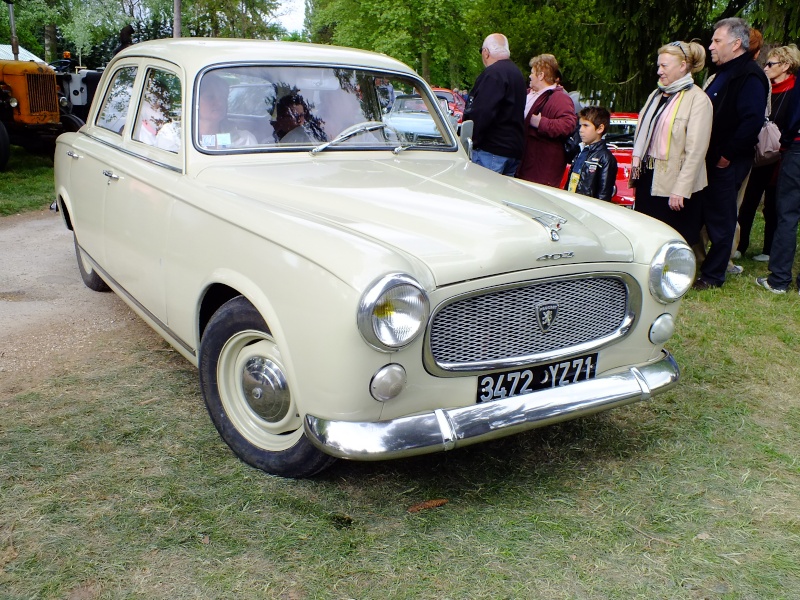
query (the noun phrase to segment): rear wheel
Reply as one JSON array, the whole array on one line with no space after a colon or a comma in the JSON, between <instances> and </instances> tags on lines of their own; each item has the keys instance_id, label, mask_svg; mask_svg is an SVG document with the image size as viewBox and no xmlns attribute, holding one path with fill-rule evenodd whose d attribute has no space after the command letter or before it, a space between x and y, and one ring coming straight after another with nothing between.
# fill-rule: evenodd
<instances>
[{"instance_id":1,"label":"rear wheel","mask_svg":"<svg viewBox=\"0 0 800 600\"><path fill-rule=\"evenodd\" d=\"M275 475L297 478L313 476L336 460L312 445L304 434L303 423L287 380L280 349L260 314L244 297L240 296L225 303L212 317L204 333L200 347L199 366L201 388L209 414L220 435L237 456L247 464Z\"/></svg>"},{"instance_id":2,"label":"rear wheel","mask_svg":"<svg viewBox=\"0 0 800 600\"><path fill-rule=\"evenodd\" d=\"M109 287L97 273L89 261L85 256L78 243L77 238L74 234L74 243L77 261L81 277L85 285L92 290L99 292L104 292L111 291Z\"/></svg>"}]
</instances>

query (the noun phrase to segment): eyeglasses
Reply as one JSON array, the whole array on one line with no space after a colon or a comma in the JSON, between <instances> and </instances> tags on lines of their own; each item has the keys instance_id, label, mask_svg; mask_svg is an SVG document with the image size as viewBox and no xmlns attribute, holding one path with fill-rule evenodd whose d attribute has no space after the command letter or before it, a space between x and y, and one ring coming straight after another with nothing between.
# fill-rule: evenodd
<instances>
[{"instance_id":1,"label":"eyeglasses","mask_svg":"<svg viewBox=\"0 0 800 600\"><path fill-rule=\"evenodd\" d=\"M684 56L684 57L688 62L688 57L685 51L682 46L682 42L678 41L676 41L668 44L668 46L671 46L678 47L681 51Z\"/></svg>"},{"instance_id":2,"label":"eyeglasses","mask_svg":"<svg viewBox=\"0 0 800 600\"><path fill-rule=\"evenodd\" d=\"M770 68L777 65L782 64L783 64L783 61L769 61L765 63L765 68Z\"/></svg>"}]
</instances>

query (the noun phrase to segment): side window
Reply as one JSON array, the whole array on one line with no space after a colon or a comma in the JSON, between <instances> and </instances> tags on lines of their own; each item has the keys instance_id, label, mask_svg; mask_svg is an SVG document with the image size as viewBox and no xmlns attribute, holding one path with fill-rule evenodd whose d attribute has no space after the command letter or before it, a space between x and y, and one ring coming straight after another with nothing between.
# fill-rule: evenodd
<instances>
[{"instance_id":1,"label":"side window","mask_svg":"<svg viewBox=\"0 0 800 600\"><path fill-rule=\"evenodd\" d=\"M135 78L138 69L134 66L123 68L116 72L105 96L102 107L96 121L97 125L112 132L121 134L125 126Z\"/></svg>"},{"instance_id":2,"label":"side window","mask_svg":"<svg viewBox=\"0 0 800 600\"><path fill-rule=\"evenodd\" d=\"M160 69L152 68L147 71L140 105L137 110L137 114L132 136L134 140L172 152L177 153L181 146L181 122L182 118L181 97L181 82L177 75Z\"/></svg>"}]
</instances>

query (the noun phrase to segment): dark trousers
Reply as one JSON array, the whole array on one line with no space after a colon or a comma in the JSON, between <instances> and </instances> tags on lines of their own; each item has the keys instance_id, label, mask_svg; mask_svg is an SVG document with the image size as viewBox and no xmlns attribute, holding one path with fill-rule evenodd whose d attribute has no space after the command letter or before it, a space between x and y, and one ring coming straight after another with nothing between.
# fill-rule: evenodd
<instances>
[{"instance_id":1,"label":"dark trousers","mask_svg":"<svg viewBox=\"0 0 800 600\"><path fill-rule=\"evenodd\" d=\"M763 214L765 223L763 253L769 255L776 224L775 197L775 180L780 164L776 163L758 167L753 167L739 212L738 222L740 226L740 238L737 248L743 256L750 245L750 236L753 223L762 195L764 196Z\"/></svg>"},{"instance_id":2,"label":"dark trousers","mask_svg":"<svg viewBox=\"0 0 800 600\"><path fill-rule=\"evenodd\" d=\"M767 280L772 287L782 289L787 289L792 280L792 270L796 249L798 222L800 222L800 142L794 142L790 148L783 154L776 192L777 225L770 252L769 268L770 274ZM800 274L797 283L800 288Z\"/></svg>"},{"instance_id":3,"label":"dark trousers","mask_svg":"<svg viewBox=\"0 0 800 600\"><path fill-rule=\"evenodd\" d=\"M734 159L727 168L708 166L708 185L702 193L702 216L711 245L701 268L701 278L711 285L720 286L724 283L737 223L737 199L738 191L752 164L752 159Z\"/></svg>"}]
</instances>

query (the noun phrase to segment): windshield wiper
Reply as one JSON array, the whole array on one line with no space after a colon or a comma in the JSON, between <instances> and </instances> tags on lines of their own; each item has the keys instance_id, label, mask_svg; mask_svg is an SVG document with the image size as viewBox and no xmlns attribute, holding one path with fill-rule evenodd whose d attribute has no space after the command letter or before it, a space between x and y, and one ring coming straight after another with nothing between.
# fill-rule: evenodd
<instances>
[{"instance_id":1,"label":"windshield wiper","mask_svg":"<svg viewBox=\"0 0 800 600\"><path fill-rule=\"evenodd\" d=\"M321 144L313 148L310 152L313 155L323 151L329 147L336 145L357 135L386 128L388 124L375 122L369 124L365 124L354 129L347 130L332 140Z\"/></svg>"}]
</instances>

